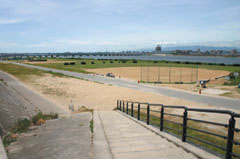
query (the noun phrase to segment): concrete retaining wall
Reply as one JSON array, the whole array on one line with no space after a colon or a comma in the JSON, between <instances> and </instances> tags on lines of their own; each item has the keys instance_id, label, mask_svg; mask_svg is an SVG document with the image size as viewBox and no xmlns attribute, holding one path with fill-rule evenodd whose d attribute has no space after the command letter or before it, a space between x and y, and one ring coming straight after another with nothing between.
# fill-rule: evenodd
<instances>
[{"instance_id":1,"label":"concrete retaining wall","mask_svg":"<svg viewBox=\"0 0 240 159\"><path fill-rule=\"evenodd\" d=\"M0 138L0 159L7 159L7 156L3 145L1 137Z\"/></svg>"}]
</instances>

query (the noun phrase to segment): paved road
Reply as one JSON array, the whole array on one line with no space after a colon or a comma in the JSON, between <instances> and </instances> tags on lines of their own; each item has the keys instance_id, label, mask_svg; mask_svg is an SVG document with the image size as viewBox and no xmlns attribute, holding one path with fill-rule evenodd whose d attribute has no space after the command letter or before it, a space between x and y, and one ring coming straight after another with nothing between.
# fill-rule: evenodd
<instances>
[{"instance_id":1,"label":"paved road","mask_svg":"<svg viewBox=\"0 0 240 159\"><path fill-rule=\"evenodd\" d=\"M100 111L93 114L99 116L106 138L110 151L112 155L112 158L117 159L199 159L193 153L185 151L183 148L177 146L173 143L149 130L145 128L139 124L119 113L115 111ZM217 157L210 155L212 159L216 159ZM202 151L205 155L209 155L209 153Z\"/></svg>"},{"instance_id":2,"label":"paved road","mask_svg":"<svg viewBox=\"0 0 240 159\"><path fill-rule=\"evenodd\" d=\"M156 93L168 96L173 97L179 98L196 102L203 103L211 105L218 106L228 109L231 109L240 110L240 99L234 99L223 97L218 97L205 95L201 95L194 93L178 90L157 86L153 86L144 84L138 84L137 82L123 79L105 77L101 76L95 76L87 74L73 72L60 70L49 68L43 67L24 64L18 63L13 63L15 64L28 67L35 68L42 70L55 72L60 73L74 77L87 79L91 81L96 81L104 83L133 89L137 90L141 90L143 91ZM158 102L161 103L161 101Z\"/></svg>"},{"instance_id":3,"label":"paved road","mask_svg":"<svg viewBox=\"0 0 240 159\"><path fill-rule=\"evenodd\" d=\"M9 159L93 159L92 144L92 135L89 128L89 124L92 117L92 113L86 112L87 113L76 114L71 117L69 117L47 121L43 126L37 127L37 129L21 135L17 140L17 141L13 143L8 147L9 153L8 152Z\"/></svg>"}]
</instances>

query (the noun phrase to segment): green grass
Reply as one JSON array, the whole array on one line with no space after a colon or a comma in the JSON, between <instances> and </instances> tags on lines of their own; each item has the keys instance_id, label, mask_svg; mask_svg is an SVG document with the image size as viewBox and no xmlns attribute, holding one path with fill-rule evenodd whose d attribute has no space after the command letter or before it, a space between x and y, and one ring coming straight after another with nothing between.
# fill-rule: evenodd
<instances>
[{"instance_id":1,"label":"green grass","mask_svg":"<svg viewBox=\"0 0 240 159\"><path fill-rule=\"evenodd\" d=\"M57 77L69 77L78 79L85 80L85 79L78 78L62 74L63 73L57 73L50 71L44 71L33 68L30 68L22 66L12 64L2 63L0 61L0 70L1 70L10 74L20 79L24 80L28 80L31 75L41 76L47 73ZM3 80L3 79L1 81L5 82Z\"/></svg>"},{"instance_id":2,"label":"green grass","mask_svg":"<svg viewBox=\"0 0 240 159\"><path fill-rule=\"evenodd\" d=\"M160 61L151 61L141 60L137 60L137 63L134 63L133 60L103 60L85 59L71 59L71 61L75 61L76 65L65 65L62 63L47 63L35 64L33 65L41 66L58 69L76 72L85 73L90 73L84 70L87 69L104 68L121 67L132 67L149 66L172 67L176 67L197 68L196 64L189 64L172 62ZM240 67L232 66L222 66L216 65L200 64L202 65L198 65L199 68L214 70L222 70L232 72L239 71ZM57 61L66 60L70 61L70 59L56 59ZM80 63L84 61L87 64L83 65ZM95 64L91 64L92 60Z\"/></svg>"},{"instance_id":3,"label":"green grass","mask_svg":"<svg viewBox=\"0 0 240 159\"><path fill-rule=\"evenodd\" d=\"M189 129L187 129L187 135L200 139L225 148L226 146L226 140L218 137L207 134ZM207 127L206 126L193 121L188 121L187 126L193 128L207 131L222 135L226 135L227 137L227 130L226 128L225 133L216 131ZM164 131L166 131L179 137L180 139L182 136L182 127L183 126L179 125L165 121L164 122L164 126L167 127L178 130L179 132L172 130L164 128ZM187 141L208 149L223 156L225 155L225 152L219 149L207 144L198 141L187 137ZM160 127L160 112L159 115L150 115L150 124L155 126ZM170 117L166 115L165 114L164 119L167 120L174 121L180 123L182 123L183 118L175 117ZM145 110L141 110L140 116L140 120L147 122L147 115ZM238 146L234 146L233 151L234 153L239 154L240 154L240 147ZM137 110L135 109L134 108L133 115L136 119L137 117ZM131 109L129 109L127 114L131 114ZM236 132L236 136L238 135ZM126 109L125 112L126 114Z\"/></svg>"},{"instance_id":4,"label":"green grass","mask_svg":"<svg viewBox=\"0 0 240 159\"><path fill-rule=\"evenodd\" d=\"M21 120L17 120L17 121L14 126L12 130L13 133L20 133L27 132L29 127L30 127L31 121L29 119L25 118Z\"/></svg>"},{"instance_id":5,"label":"green grass","mask_svg":"<svg viewBox=\"0 0 240 159\"><path fill-rule=\"evenodd\" d=\"M90 122L90 126L89 124L90 128L91 133L93 133L94 123L93 118Z\"/></svg>"},{"instance_id":6,"label":"green grass","mask_svg":"<svg viewBox=\"0 0 240 159\"><path fill-rule=\"evenodd\" d=\"M37 69L30 68L16 65L12 64L2 63L0 63L0 70L1 70L10 74L19 78L23 79L27 79L29 76L30 75L37 75L41 76L44 72Z\"/></svg>"},{"instance_id":7,"label":"green grass","mask_svg":"<svg viewBox=\"0 0 240 159\"><path fill-rule=\"evenodd\" d=\"M4 147L5 147L11 144L11 143L16 141L16 138L12 138L11 135L12 134L7 134L7 135L3 137L3 142L2 140Z\"/></svg>"}]
</instances>

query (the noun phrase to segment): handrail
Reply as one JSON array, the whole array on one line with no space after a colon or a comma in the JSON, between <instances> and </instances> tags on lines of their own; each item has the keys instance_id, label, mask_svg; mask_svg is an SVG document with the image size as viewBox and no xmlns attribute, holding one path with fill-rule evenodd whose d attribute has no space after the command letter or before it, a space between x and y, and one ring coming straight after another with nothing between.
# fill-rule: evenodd
<instances>
[{"instance_id":1,"label":"handrail","mask_svg":"<svg viewBox=\"0 0 240 159\"><path fill-rule=\"evenodd\" d=\"M227 110L205 109L193 108L189 108L185 106L168 105L139 102L121 100L117 100L117 109L126 113L129 114L129 109L131 109L131 116L134 117L134 108L137 109L137 116L136 116L139 121L142 113L146 114L146 118L142 120L146 119L147 126L148 124L149 126L151 117L151 113L160 113L159 123L160 127L160 131L167 130L171 130L182 134L182 141L185 142L187 138L193 139L203 143L225 151L225 159L232 159L232 157L238 157L238 154L233 153L233 145L239 145L240 143L234 140L234 134L235 132L239 132L240 130L239 128L235 128L235 118L240 118L240 114ZM230 115L229 121L228 124L220 123L209 121L197 119L189 118L188 116L188 112L199 112L210 113ZM228 131L227 136L221 135L222 134L217 134L208 130L202 130L200 129L187 126L188 121L192 121L206 124L210 124L224 127L228 129ZM198 132L206 134L220 138L224 140L226 140L226 146L224 147L212 143L192 136L187 134L187 129ZM183 109L183 114L181 115L169 113L164 113L165 109ZM182 123L177 122L170 120L165 119L165 115L168 115L178 117L182 120ZM179 128L178 130L173 128L166 125L167 123L172 124L178 125L182 128L182 132ZM151 107L159 107L162 109L156 110L151 110L150 106ZM135 107L134 104L139 104ZM145 105L147 106L142 107L140 106ZM143 112L140 111L142 110Z\"/></svg>"}]
</instances>

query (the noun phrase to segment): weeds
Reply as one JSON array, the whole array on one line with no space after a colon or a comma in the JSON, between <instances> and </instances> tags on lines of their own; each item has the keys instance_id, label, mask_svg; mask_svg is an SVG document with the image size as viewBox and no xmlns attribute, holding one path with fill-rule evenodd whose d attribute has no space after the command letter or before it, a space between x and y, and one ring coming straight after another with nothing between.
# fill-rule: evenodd
<instances>
[{"instance_id":1,"label":"weeds","mask_svg":"<svg viewBox=\"0 0 240 159\"><path fill-rule=\"evenodd\" d=\"M29 119L25 118L21 120L17 120L17 121L14 126L12 130L13 133L20 133L27 132L30 126L31 122Z\"/></svg>"},{"instance_id":2,"label":"weeds","mask_svg":"<svg viewBox=\"0 0 240 159\"><path fill-rule=\"evenodd\" d=\"M93 118L90 122L90 126L89 124L90 128L91 133L93 133L94 123Z\"/></svg>"},{"instance_id":3,"label":"weeds","mask_svg":"<svg viewBox=\"0 0 240 159\"><path fill-rule=\"evenodd\" d=\"M54 113L47 114L43 114L42 112L37 113L39 114L34 115L31 119L27 119L27 118L17 120L14 126L10 132L6 135L3 138L3 142L4 146L7 146L13 142L15 142L17 139L17 135L15 134L20 134L28 131L30 126L33 125L38 125L38 121L42 120L46 121L45 120L55 119L58 118L58 114Z\"/></svg>"},{"instance_id":4,"label":"weeds","mask_svg":"<svg viewBox=\"0 0 240 159\"><path fill-rule=\"evenodd\" d=\"M36 123L41 119L47 120L56 119L58 118L58 114L54 113L56 114L52 113L48 114L44 114L41 112L38 113L38 114L32 117L32 121L34 124L38 124Z\"/></svg>"}]
</instances>

